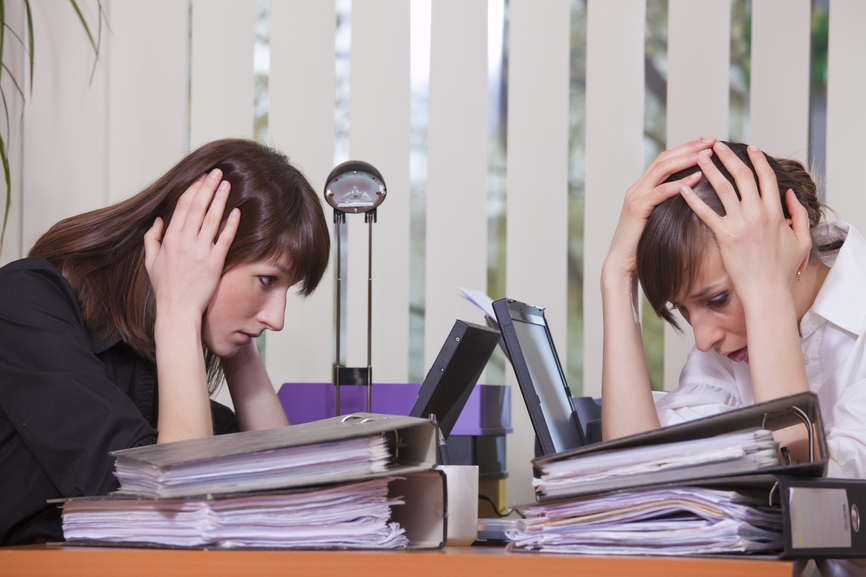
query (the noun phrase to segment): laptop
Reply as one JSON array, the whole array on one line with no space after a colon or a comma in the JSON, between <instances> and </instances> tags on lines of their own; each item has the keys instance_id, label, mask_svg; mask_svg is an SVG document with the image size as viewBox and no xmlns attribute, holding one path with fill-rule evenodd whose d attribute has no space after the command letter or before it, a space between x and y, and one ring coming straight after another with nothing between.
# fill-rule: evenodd
<instances>
[{"instance_id":1,"label":"laptop","mask_svg":"<svg viewBox=\"0 0 866 577\"><path fill-rule=\"evenodd\" d=\"M419 391L419 396L409 416L427 418L431 414L435 415L443 437L447 439L466 403L473 389L500 339L500 332L490 327L462 321L457 319L430 369Z\"/></svg>"},{"instance_id":2,"label":"laptop","mask_svg":"<svg viewBox=\"0 0 866 577\"><path fill-rule=\"evenodd\" d=\"M536 435L538 455L551 455L586 445L590 441L600 440L599 430L600 407L593 399L586 397L573 399L558 357L543 308L510 299L502 299L492 303L501 333ZM590 421L593 427L587 428Z\"/></svg>"}]
</instances>

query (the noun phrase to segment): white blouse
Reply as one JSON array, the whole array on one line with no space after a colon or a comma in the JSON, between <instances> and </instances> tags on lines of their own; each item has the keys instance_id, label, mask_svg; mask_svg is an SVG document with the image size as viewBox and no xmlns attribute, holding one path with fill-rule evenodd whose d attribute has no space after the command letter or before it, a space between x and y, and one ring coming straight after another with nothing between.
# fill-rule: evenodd
<instances>
[{"instance_id":1,"label":"white blouse","mask_svg":"<svg viewBox=\"0 0 866 577\"><path fill-rule=\"evenodd\" d=\"M815 301L800 322L801 346L810 389L817 394L824 424L830 461L828 472L829 477L866 478L866 241L852 226L842 222L818 225L812 229L813 246L845 239L840 250L818 255L831 268ZM735 362L712 351L705 353L693 348L680 375L680 387L655 401L662 427L669 425L753 404L754 400L748 364Z\"/></svg>"}]
</instances>

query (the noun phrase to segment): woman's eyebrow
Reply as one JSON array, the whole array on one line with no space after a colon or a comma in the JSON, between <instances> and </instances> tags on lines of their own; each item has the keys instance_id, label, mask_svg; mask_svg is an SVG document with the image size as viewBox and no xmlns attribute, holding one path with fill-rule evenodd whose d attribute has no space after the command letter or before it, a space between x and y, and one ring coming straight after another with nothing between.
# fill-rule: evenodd
<instances>
[{"instance_id":1,"label":"woman's eyebrow","mask_svg":"<svg viewBox=\"0 0 866 577\"><path fill-rule=\"evenodd\" d=\"M700 300L704 298L708 295L717 291L719 286L723 283L717 282L705 287L701 290L695 293L693 293L687 297L690 300Z\"/></svg>"}]
</instances>

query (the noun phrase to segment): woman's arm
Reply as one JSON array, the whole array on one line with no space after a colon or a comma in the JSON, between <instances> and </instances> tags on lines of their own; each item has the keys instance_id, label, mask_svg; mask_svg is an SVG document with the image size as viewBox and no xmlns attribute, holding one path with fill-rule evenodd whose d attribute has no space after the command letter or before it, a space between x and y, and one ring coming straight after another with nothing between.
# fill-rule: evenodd
<instances>
[{"instance_id":1,"label":"woman's arm","mask_svg":"<svg viewBox=\"0 0 866 577\"><path fill-rule=\"evenodd\" d=\"M99 354L104 353L109 341L89 331L81 315L75 292L58 270L44 260L28 257L0 269L0 416L0 452L3 456L2 474L28 488L20 494L0 496L0 501L15 502L19 511L30 510L30 514L45 507L45 498L104 494L116 487L111 451L155 443L158 435L126 392L130 382L114 383ZM19 520L11 518L0 519L0 526Z\"/></svg>"},{"instance_id":2,"label":"woman's arm","mask_svg":"<svg viewBox=\"0 0 866 577\"><path fill-rule=\"evenodd\" d=\"M648 373L645 360L640 325L635 313L637 289L636 274L636 257L637 245L652 210L663 201L677 194L682 184L696 184L701 176L699 172L681 181L662 184L670 175L696 165L699 153L710 148L715 139L697 139L682 146L660 154L639 179L627 192L621 214L610 249L602 269L601 281L604 332L603 341L602 414L603 438L608 439L620 437L659 427L659 420L653 403Z\"/></svg>"},{"instance_id":3,"label":"woman's arm","mask_svg":"<svg viewBox=\"0 0 866 577\"><path fill-rule=\"evenodd\" d=\"M206 370L202 350L202 316L212 297L223 271L226 255L236 232L240 216L236 208L231 214L219 238L215 240L229 193L229 182L221 181L222 172L217 169L195 181L179 200L166 231L162 219L158 218L145 237L146 265L156 299L155 343L159 388L159 443L213 435Z\"/></svg>"},{"instance_id":4,"label":"woman's arm","mask_svg":"<svg viewBox=\"0 0 866 577\"><path fill-rule=\"evenodd\" d=\"M287 418L271 382L254 340L240 349L237 354L223 362L223 367L237 417L239 429L243 431L250 430L275 428L288 425Z\"/></svg>"},{"instance_id":5,"label":"woman's arm","mask_svg":"<svg viewBox=\"0 0 866 577\"><path fill-rule=\"evenodd\" d=\"M615 269L603 267L602 274L603 334L602 413L603 438L606 440L660 427L659 421L652 401L651 388L645 358L640 324L633 311L633 296L637 291L637 283L633 275L626 275Z\"/></svg>"},{"instance_id":6,"label":"woman's arm","mask_svg":"<svg viewBox=\"0 0 866 577\"><path fill-rule=\"evenodd\" d=\"M761 402L809 390L800 343L797 313L792 292L797 273L807 261L811 244L807 212L789 189L785 200L793 220L786 221L778 195L778 186L774 173L761 152L751 144L748 148L749 157L758 175L758 183L749 168L723 143L716 143L714 151L734 178L742 200L738 199L736 192L731 184L708 159L702 159L700 167L723 203L727 215L720 217L687 187L683 187L683 195L690 206L715 235L724 267L743 306L747 331L750 371L755 402Z\"/></svg>"}]
</instances>

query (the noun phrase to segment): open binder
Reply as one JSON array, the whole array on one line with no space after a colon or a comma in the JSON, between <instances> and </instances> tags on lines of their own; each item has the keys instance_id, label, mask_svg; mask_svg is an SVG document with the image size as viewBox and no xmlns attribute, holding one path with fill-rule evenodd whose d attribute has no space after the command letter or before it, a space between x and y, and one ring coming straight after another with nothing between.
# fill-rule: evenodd
<instances>
[{"instance_id":1,"label":"open binder","mask_svg":"<svg viewBox=\"0 0 866 577\"><path fill-rule=\"evenodd\" d=\"M807 477L822 477L825 473L828 456L822 421L816 395L810 391L708 417L613 440L577 448L557 454L539 457L532 461L537 470L543 474L550 464L568 460L577 463L584 457L615 451L625 451L642 447L709 438L724 434L759 429L776 430L800 424L806 426L812 451L809 462L788 464L757 470L740 470L737 474L751 474L758 473ZM715 470L703 469L692 471L685 467L675 478L668 478L663 482L681 482L730 475L721 462ZM649 484L644 475L631 475L613 479L605 489L609 491L644 487ZM551 496L537 493L538 502L596 492L596 489L583 490L577 486L571 493Z\"/></svg>"},{"instance_id":2,"label":"open binder","mask_svg":"<svg viewBox=\"0 0 866 577\"><path fill-rule=\"evenodd\" d=\"M436 469L437 426L435 422L420 418L362 413L276 429L247 432L116 451L113 455L151 475L181 467L190 467L204 478L213 477L209 485L191 485L179 490L175 488L164 494L131 493L120 490L107 496L66 499L54 502L76 504L111 501L109 506L123 508L124 501L133 509L136 502L165 502L172 500L203 505L234 499L249 499L251 503L267 496L310 494L323 489L340 488L351 491L353 484L387 477L388 499L402 499L402 504L392 505L390 522L398 523L404 529L409 549L442 548L447 540L447 491L444 471ZM287 449L311 447L323 451L350 441L384 437L390 454L381 470L362 473L321 473L321 467L308 475L295 475L291 478L255 473L224 484L220 480L221 471L238 468L251 455L256 457L258 463L282 456ZM165 547L152 542L108 541L77 539L66 543L79 545ZM324 542L320 545L308 545L303 548L334 548ZM204 544L193 548L215 548ZM340 469L336 463L331 469Z\"/></svg>"},{"instance_id":3,"label":"open binder","mask_svg":"<svg viewBox=\"0 0 866 577\"><path fill-rule=\"evenodd\" d=\"M810 460L802 463L783 463L774 467L751 471L727 472L723 462L713 473L701 469L698 475L685 468L677 478L654 483L645 475L620 477L607 491L574 491L569 495L548 496L537 494L538 504L520 507L537 514L573 503L667 489L707 488L723 491L736 491L759 497L769 510L776 510L781 520L780 544L771 552L754 555L759 557L788 559L801 558L866 558L866 528L861 528L860 512L866 508L866 480L822 478L827 468L828 453L817 397L814 393L807 392L672 426L534 459L533 464L543 473L551 464L570 460L578 463L586 457L684 441L706 439L735 432L762 429L773 431L802 423L809 433ZM657 554L670 554L660 550Z\"/></svg>"},{"instance_id":4,"label":"open binder","mask_svg":"<svg viewBox=\"0 0 866 577\"><path fill-rule=\"evenodd\" d=\"M116 458L117 469L152 477L168 477L184 469L200 473L203 483L180 486L158 486L151 490L125 491L122 477L120 492L155 498L191 497L215 492L222 493L269 490L359 480L384 476L401 475L432 469L436 462L436 424L425 419L401 416L364 413L354 414L286 427L237 433L120 450L110 454ZM355 470L341 472L338 462L309 472L291 475L263 474L259 473L226 482L228 467L244 467L237 462L259 454L265 461L278 459L280 452L308 447L314 449L309 457L311 463L315 462L317 453L337 449L342 443L385 436L391 453L389 461L377 470L362 472ZM208 467L213 469L213 484L207 485Z\"/></svg>"}]
</instances>

